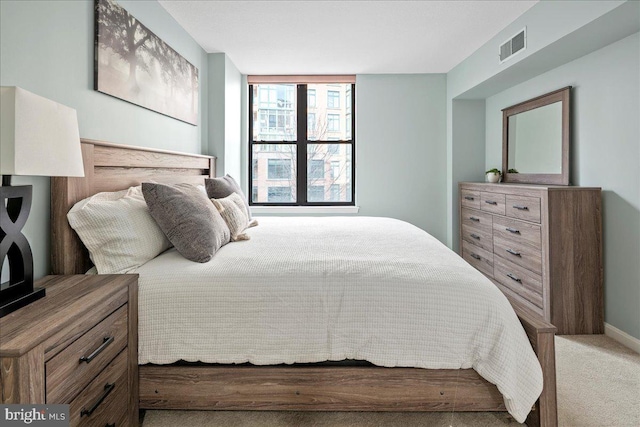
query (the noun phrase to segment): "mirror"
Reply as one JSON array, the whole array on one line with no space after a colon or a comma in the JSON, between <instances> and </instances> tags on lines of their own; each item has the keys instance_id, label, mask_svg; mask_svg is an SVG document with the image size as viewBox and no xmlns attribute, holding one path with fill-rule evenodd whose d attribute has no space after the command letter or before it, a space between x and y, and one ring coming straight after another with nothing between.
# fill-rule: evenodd
<instances>
[{"instance_id":1,"label":"mirror","mask_svg":"<svg viewBox=\"0 0 640 427\"><path fill-rule=\"evenodd\" d=\"M511 182L569 185L569 140L570 86L507 108L503 110L503 182Z\"/></svg>"}]
</instances>

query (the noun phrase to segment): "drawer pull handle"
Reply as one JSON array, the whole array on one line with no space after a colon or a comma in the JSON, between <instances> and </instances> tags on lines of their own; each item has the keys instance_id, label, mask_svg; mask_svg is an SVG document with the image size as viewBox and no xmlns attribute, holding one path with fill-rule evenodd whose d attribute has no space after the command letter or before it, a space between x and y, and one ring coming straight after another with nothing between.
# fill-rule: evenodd
<instances>
[{"instance_id":1,"label":"drawer pull handle","mask_svg":"<svg viewBox=\"0 0 640 427\"><path fill-rule=\"evenodd\" d=\"M507 276L513 280L519 283L522 283L522 280L510 273L508 273Z\"/></svg>"},{"instance_id":2,"label":"drawer pull handle","mask_svg":"<svg viewBox=\"0 0 640 427\"><path fill-rule=\"evenodd\" d=\"M465 200L474 201L475 199L474 197L470 196L465 196L464 198Z\"/></svg>"},{"instance_id":3,"label":"drawer pull handle","mask_svg":"<svg viewBox=\"0 0 640 427\"><path fill-rule=\"evenodd\" d=\"M521 257L521 253L513 250L511 249L506 249L507 252L515 256Z\"/></svg>"},{"instance_id":4,"label":"drawer pull handle","mask_svg":"<svg viewBox=\"0 0 640 427\"><path fill-rule=\"evenodd\" d=\"M481 257L478 255L474 253L470 253L470 256L477 260L481 260Z\"/></svg>"},{"instance_id":5,"label":"drawer pull handle","mask_svg":"<svg viewBox=\"0 0 640 427\"><path fill-rule=\"evenodd\" d=\"M518 229L514 229L512 228L508 227L507 226L506 231L508 231L514 234L520 234L520 231Z\"/></svg>"},{"instance_id":6,"label":"drawer pull handle","mask_svg":"<svg viewBox=\"0 0 640 427\"><path fill-rule=\"evenodd\" d=\"M88 409L82 409L81 413L81 417L86 416L91 416L91 415L115 388L115 382L110 384L109 383L105 384L103 393L93 405Z\"/></svg>"},{"instance_id":7,"label":"drawer pull handle","mask_svg":"<svg viewBox=\"0 0 640 427\"><path fill-rule=\"evenodd\" d=\"M108 346L115 341L113 336L110 337L104 337L103 342L99 347L88 356L84 356L79 359L79 363L83 363L84 362L89 363L94 359Z\"/></svg>"},{"instance_id":8,"label":"drawer pull handle","mask_svg":"<svg viewBox=\"0 0 640 427\"><path fill-rule=\"evenodd\" d=\"M528 210L528 207L527 206L513 205L513 209L514 208L518 210Z\"/></svg>"},{"instance_id":9,"label":"drawer pull handle","mask_svg":"<svg viewBox=\"0 0 640 427\"><path fill-rule=\"evenodd\" d=\"M495 201L490 200L486 200L485 203L492 205L496 205L499 204Z\"/></svg>"},{"instance_id":10,"label":"drawer pull handle","mask_svg":"<svg viewBox=\"0 0 640 427\"><path fill-rule=\"evenodd\" d=\"M471 216L472 217L469 217L470 220L475 222L479 222L480 220L479 218Z\"/></svg>"},{"instance_id":11,"label":"drawer pull handle","mask_svg":"<svg viewBox=\"0 0 640 427\"><path fill-rule=\"evenodd\" d=\"M116 427L116 423L108 423L110 424L106 424L105 427Z\"/></svg>"},{"instance_id":12,"label":"drawer pull handle","mask_svg":"<svg viewBox=\"0 0 640 427\"><path fill-rule=\"evenodd\" d=\"M477 240L480 240L481 239L480 236L477 235L473 233L471 233L470 236L471 237Z\"/></svg>"}]
</instances>

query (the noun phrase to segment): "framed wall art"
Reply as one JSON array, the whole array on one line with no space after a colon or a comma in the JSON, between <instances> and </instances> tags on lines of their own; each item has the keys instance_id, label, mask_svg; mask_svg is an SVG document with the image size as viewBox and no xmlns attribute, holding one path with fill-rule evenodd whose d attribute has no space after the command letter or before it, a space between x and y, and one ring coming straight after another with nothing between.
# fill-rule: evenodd
<instances>
[{"instance_id":1,"label":"framed wall art","mask_svg":"<svg viewBox=\"0 0 640 427\"><path fill-rule=\"evenodd\" d=\"M94 89L101 92L191 124L197 126L199 99L198 69L130 14L113 0L95 0L95 70Z\"/></svg>"}]
</instances>

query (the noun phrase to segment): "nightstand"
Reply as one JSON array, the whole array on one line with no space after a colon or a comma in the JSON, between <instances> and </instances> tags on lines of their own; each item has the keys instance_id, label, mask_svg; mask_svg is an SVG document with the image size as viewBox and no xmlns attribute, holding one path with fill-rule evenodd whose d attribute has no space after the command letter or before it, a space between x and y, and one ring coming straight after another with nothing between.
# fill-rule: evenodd
<instances>
[{"instance_id":1,"label":"nightstand","mask_svg":"<svg viewBox=\"0 0 640 427\"><path fill-rule=\"evenodd\" d=\"M137 275L72 275L68 276L48 276L38 281L35 286L46 288L46 297L0 319L0 356L1 402L7 404L20 403L43 404L70 404L70 425L133 426L138 425L137 304Z\"/></svg>"}]
</instances>

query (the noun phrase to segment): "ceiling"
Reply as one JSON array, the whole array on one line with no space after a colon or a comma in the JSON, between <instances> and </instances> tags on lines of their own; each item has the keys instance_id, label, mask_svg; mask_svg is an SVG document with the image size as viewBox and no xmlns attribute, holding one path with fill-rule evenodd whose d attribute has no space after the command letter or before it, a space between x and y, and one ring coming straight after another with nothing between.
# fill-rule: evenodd
<instances>
[{"instance_id":1,"label":"ceiling","mask_svg":"<svg viewBox=\"0 0 640 427\"><path fill-rule=\"evenodd\" d=\"M404 1L400 0L390 1L252 1L158 0L174 18L208 53L225 52L242 73L250 75L291 74L446 73L534 5L538 1Z\"/></svg>"}]
</instances>

